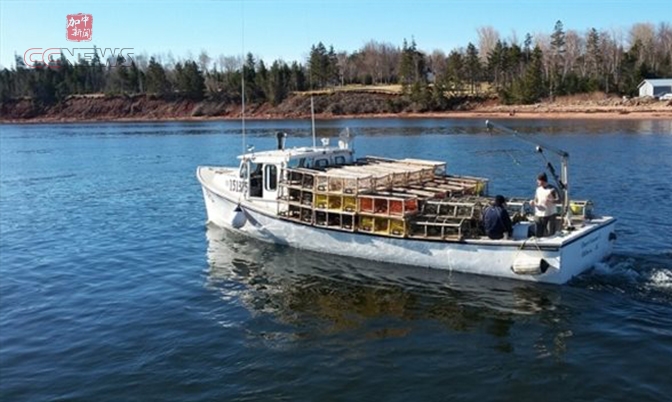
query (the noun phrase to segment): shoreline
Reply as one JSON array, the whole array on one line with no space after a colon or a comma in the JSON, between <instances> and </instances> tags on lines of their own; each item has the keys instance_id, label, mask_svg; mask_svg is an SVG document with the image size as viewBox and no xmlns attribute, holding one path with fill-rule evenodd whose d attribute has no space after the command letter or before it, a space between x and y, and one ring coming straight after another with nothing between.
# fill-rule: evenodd
<instances>
[{"instance_id":1,"label":"shoreline","mask_svg":"<svg viewBox=\"0 0 672 402\"><path fill-rule=\"evenodd\" d=\"M603 111L529 111L521 110L513 112L486 110L440 112L405 113L348 114L338 115L319 113L314 115L317 120L368 119L477 119L532 120L536 119L543 120L672 120L672 107L668 110L625 111L621 110ZM145 117L124 117L114 118L106 116L98 118L82 118L42 117L27 119L0 119L0 124L34 124L117 123L172 122L186 122L236 121L241 120L240 116L209 116ZM311 119L310 115L298 115L288 116L272 114L264 114L258 115L252 114L246 117L246 121L300 120Z\"/></svg>"},{"instance_id":2,"label":"shoreline","mask_svg":"<svg viewBox=\"0 0 672 402\"><path fill-rule=\"evenodd\" d=\"M311 98L302 94L294 94L275 106L267 103L250 104L245 116L247 120L269 121L274 120L311 120L311 110L315 109L315 118L322 120L357 119L526 119L621 120L672 120L672 102L662 102L649 99L628 99L609 97L599 93L577 96L569 96L527 105L504 105L492 98L474 97L452 98L453 103L438 111L423 109L397 95L357 92L335 92L314 97L314 106ZM0 124L51 124L129 122L179 122L232 121L241 120L241 106L234 103L214 100L166 99L146 95L120 96L72 96L53 106L37 107L28 99L13 100L0 104ZM427 110L419 112L413 110Z\"/></svg>"}]
</instances>

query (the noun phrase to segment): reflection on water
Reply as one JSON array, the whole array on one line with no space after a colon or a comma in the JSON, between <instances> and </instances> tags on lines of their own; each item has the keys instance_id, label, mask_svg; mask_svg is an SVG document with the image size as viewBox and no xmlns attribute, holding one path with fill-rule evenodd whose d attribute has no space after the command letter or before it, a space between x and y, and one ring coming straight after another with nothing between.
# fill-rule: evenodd
<instances>
[{"instance_id":1,"label":"reflection on water","mask_svg":"<svg viewBox=\"0 0 672 402\"><path fill-rule=\"evenodd\" d=\"M508 353L513 347L506 341L515 322L535 316L558 336L549 343L562 350L567 332L563 327L563 314L559 304L560 290L556 287L403 266L398 266L304 251L262 243L210 225L207 230L209 267L208 278L209 286L219 292L224 300L238 299L252 314L269 314L282 323L302 328L312 324L320 334L332 334L344 331L364 331L367 337L381 338L402 337L411 332L414 322L425 321L439 323L453 331L468 332L479 330L501 339L498 349ZM540 346L546 354L549 346Z\"/></svg>"}]
</instances>

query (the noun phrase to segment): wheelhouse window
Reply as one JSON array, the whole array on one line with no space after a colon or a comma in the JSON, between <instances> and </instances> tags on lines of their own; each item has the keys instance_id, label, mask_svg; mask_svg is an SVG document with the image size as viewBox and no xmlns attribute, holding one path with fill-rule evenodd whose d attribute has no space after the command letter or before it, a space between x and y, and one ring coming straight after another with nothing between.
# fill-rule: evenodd
<instances>
[{"instance_id":1,"label":"wheelhouse window","mask_svg":"<svg viewBox=\"0 0 672 402\"><path fill-rule=\"evenodd\" d=\"M262 164L255 163L250 161L248 169L249 169L249 197L262 197L263 193L262 173L263 169Z\"/></svg>"},{"instance_id":2,"label":"wheelhouse window","mask_svg":"<svg viewBox=\"0 0 672 402\"><path fill-rule=\"evenodd\" d=\"M261 177L262 171L262 164L255 163L250 161L249 163L250 173L251 177Z\"/></svg>"},{"instance_id":3,"label":"wheelhouse window","mask_svg":"<svg viewBox=\"0 0 672 402\"><path fill-rule=\"evenodd\" d=\"M277 167L274 165L266 165L264 173L265 181L265 190L270 191L275 191L277 188Z\"/></svg>"},{"instance_id":4,"label":"wheelhouse window","mask_svg":"<svg viewBox=\"0 0 672 402\"><path fill-rule=\"evenodd\" d=\"M335 164L338 165L344 165L346 162L346 160L344 156L336 156L334 159Z\"/></svg>"},{"instance_id":5,"label":"wheelhouse window","mask_svg":"<svg viewBox=\"0 0 672 402\"><path fill-rule=\"evenodd\" d=\"M329 160L325 158L315 159L315 167L320 168L327 167L329 164Z\"/></svg>"}]
</instances>

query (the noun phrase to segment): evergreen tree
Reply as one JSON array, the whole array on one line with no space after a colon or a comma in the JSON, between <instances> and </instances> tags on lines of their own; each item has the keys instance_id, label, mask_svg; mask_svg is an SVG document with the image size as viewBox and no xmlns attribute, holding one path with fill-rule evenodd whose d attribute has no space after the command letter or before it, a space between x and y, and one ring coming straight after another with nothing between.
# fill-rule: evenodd
<instances>
[{"instance_id":1,"label":"evergreen tree","mask_svg":"<svg viewBox=\"0 0 672 402\"><path fill-rule=\"evenodd\" d=\"M516 44L512 44L508 49L506 60L506 71L507 73L505 78L507 83L511 83L517 78L521 76L524 72L525 62L525 58L522 49Z\"/></svg>"},{"instance_id":2,"label":"evergreen tree","mask_svg":"<svg viewBox=\"0 0 672 402\"><path fill-rule=\"evenodd\" d=\"M587 34L586 47L586 65L590 81L589 85L591 91L599 88L601 72L601 67L603 63L600 47L600 37L596 29L592 28Z\"/></svg>"},{"instance_id":3,"label":"evergreen tree","mask_svg":"<svg viewBox=\"0 0 672 402\"><path fill-rule=\"evenodd\" d=\"M259 96L260 89L258 83L257 84L256 61L252 53L248 53L246 59L245 63L243 67L243 73L245 89L245 97L246 101L252 102L256 102L259 100Z\"/></svg>"},{"instance_id":4,"label":"evergreen tree","mask_svg":"<svg viewBox=\"0 0 672 402\"><path fill-rule=\"evenodd\" d=\"M559 20L555 23L554 31L551 36L551 58L552 62L549 80L550 81L551 101L557 93L561 93L563 91L562 84L564 76L565 35L562 22Z\"/></svg>"},{"instance_id":5,"label":"evergreen tree","mask_svg":"<svg viewBox=\"0 0 672 402\"><path fill-rule=\"evenodd\" d=\"M105 82L104 69L100 57L99 53L98 48L94 45L93 57L91 65L90 75L89 79L91 83L92 88L92 92L98 93L102 91L106 87Z\"/></svg>"},{"instance_id":6,"label":"evergreen tree","mask_svg":"<svg viewBox=\"0 0 672 402\"><path fill-rule=\"evenodd\" d=\"M275 106L282 102L287 97L289 90L289 84L290 72L285 63L282 63L276 60L272 65L269 72L267 88L268 88L266 97L271 104Z\"/></svg>"},{"instance_id":7,"label":"evergreen tree","mask_svg":"<svg viewBox=\"0 0 672 402\"><path fill-rule=\"evenodd\" d=\"M543 53L537 45L532 53L531 59L521 85L521 95L519 99L521 103L528 104L538 102L544 94L543 75Z\"/></svg>"},{"instance_id":8,"label":"evergreen tree","mask_svg":"<svg viewBox=\"0 0 672 402\"><path fill-rule=\"evenodd\" d=\"M532 46L532 37L530 33L527 33L525 37L523 47L523 51L525 60L525 64L529 62L531 57L532 51L531 44Z\"/></svg>"},{"instance_id":9,"label":"evergreen tree","mask_svg":"<svg viewBox=\"0 0 672 402\"><path fill-rule=\"evenodd\" d=\"M447 90L457 94L461 93L463 90L463 86L465 79L465 67L464 58L460 52L454 50L449 55L446 62L445 76L443 77L443 81Z\"/></svg>"},{"instance_id":10,"label":"evergreen tree","mask_svg":"<svg viewBox=\"0 0 672 402\"><path fill-rule=\"evenodd\" d=\"M295 60L290 67L291 72L290 79L290 90L295 91L303 91L307 89L306 82L306 78L304 70L302 66L298 64Z\"/></svg>"},{"instance_id":11,"label":"evergreen tree","mask_svg":"<svg viewBox=\"0 0 672 402\"><path fill-rule=\"evenodd\" d=\"M176 86L181 96L189 99L198 100L203 99L205 90L204 78L195 61L186 61L183 67L179 62L175 67L176 77Z\"/></svg>"},{"instance_id":12,"label":"evergreen tree","mask_svg":"<svg viewBox=\"0 0 672 402\"><path fill-rule=\"evenodd\" d=\"M138 68L133 60L129 69L128 76L129 89L131 93L138 93L143 92L142 83L144 79L144 75Z\"/></svg>"},{"instance_id":13,"label":"evergreen tree","mask_svg":"<svg viewBox=\"0 0 672 402\"><path fill-rule=\"evenodd\" d=\"M318 42L317 46L312 46L309 58L309 79L312 89L324 88L328 82L329 72L329 57L326 48L322 42Z\"/></svg>"},{"instance_id":14,"label":"evergreen tree","mask_svg":"<svg viewBox=\"0 0 672 402\"><path fill-rule=\"evenodd\" d=\"M498 40L492 50L488 55L487 60L487 68L489 75L489 79L493 84L496 90L503 86L503 76L506 71L506 61L508 49L505 43L500 40Z\"/></svg>"},{"instance_id":15,"label":"evergreen tree","mask_svg":"<svg viewBox=\"0 0 672 402\"><path fill-rule=\"evenodd\" d=\"M0 72L0 103L9 101L12 97L12 87L11 85L12 73L6 68Z\"/></svg>"},{"instance_id":16,"label":"evergreen tree","mask_svg":"<svg viewBox=\"0 0 672 402\"><path fill-rule=\"evenodd\" d=\"M618 91L630 96L636 96L637 86L647 74L645 63L640 63L638 55L641 54L639 47L642 45L638 42L635 42L634 46L627 52L625 52L623 60L620 67L621 81L618 86Z\"/></svg>"},{"instance_id":17,"label":"evergreen tree","mask_svg":"<svg viewBox=\"0 0 672 402\"><path fill-rule=\"evenodd\" d=\"M33 66L32 74L28 75L28 82L29 94L34 109L39 112L56 103L57 98L54 69L50 68L45 64L37 61Z\"/></svg>"},{"instance_id":18,"label":"evergreen tree","mask_svg":"<svg viewBox=\"0 0 672 402\"><path fill-rule=\"evenodd\" d=\"M146 89L147 93L161 96L165 96L170 93L170 84L166 76L163 66L157 62L154 57L151 57L148 66L146 74Z\"/></svg>"},{"instance_id":19,"label":"evergreen tree","mask_svg":"<svg viewBox=\"0 0 672 402\"><path fill-rule=\"evenodd\" d=\"M478 54L478 50L474 44L470 42L467 47L466 58L466 67L468 82L469 80L470 91L472 94L476 92L476 84L480 77L481 71L481 65L480 60Z\"/></svg>"},{"instance_id":20,"label":"evergreen tree","mask_svg":"<svg viewBox=\"0 0 672 402\"><path fill-rule=\"evenodd\" d=\"M114 70L111 65L108 70L113 79L109 83L108 89L114 93L118 93L123 94L130 90L130 80L128 70L125 64L126 60L122 55L118 55L114 64Z\"/></svg>"},{"instance_id":21,"label":"evergreen tree","mask_svg":"<svg viewBox=\"0 0 672 402\"><path fill-rule=\"evenodd\" d=\"M76 83L73 77L73 68L67 60L62 51L58 60L52 63L52 67L55 67L54 73L50 74L53 85L55 89L54 94L56 102L62 102L72 93L76 93Z\"/></svg>"},{"instance_id":22,"label":"evergreen tree","mask_svg":"<svg viewBox=\"0 0 672 402\"><path fill-rule=\"evenodd\" d=\"M406 39L404 39L402 47L400 63L399 68L399 79L405 93L407 88L413 81L413 63L412 50L408 46Z\"/></svg>"},{"instance_id":23,"label":"evergreen tree","mask_svg":"<svg viewBox=\"0 0 672 402\"><path fill-rule=\"evenodd\" d=\"M399 66L399 77L402 87L404 93L416 93L418 86L413 85L417 83L420 84L419 88L427 84L427 63L424 54L417 50L417 45L413 39L409 47L406 40L404 40L402 48Z\"/></svg>"},{"instance_id":24,"label":"evergreen tree","mask_svg":"<svg viewBox=\"0 0 672 402\"><path fill-rule=\"evenodd\" d=\"M266 90L268 83L268 78L269 72L265 65L264 61L260 59L258 63L258 67L256 77L256 81L257 89L254 95L256 101L265 101L269 99L266 95Z\"/></svg>"},{"instance_id":25,"label":"evergreen tree","mask_svg":"<svg viewBox=\"0 0 672 402\"><path fill-rule=\"evenodd\" d=\"M335 85L339 83L340 79L338 65L338 59L335 51L331 44L329 50L327 54L327 73L328 79L327 81L329 85Z\"/></svg>"}]
</instances>

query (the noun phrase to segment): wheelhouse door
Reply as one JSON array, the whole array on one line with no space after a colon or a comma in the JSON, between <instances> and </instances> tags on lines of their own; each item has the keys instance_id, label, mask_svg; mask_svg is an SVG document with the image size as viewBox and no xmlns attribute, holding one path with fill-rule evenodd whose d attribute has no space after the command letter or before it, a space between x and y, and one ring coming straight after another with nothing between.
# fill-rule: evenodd
<instances>
[{"instance_id":1,"label":"wheelhouse door","mask_svg":"<svg viewBox=\"0 0 672 402\"><path fill-rule=\"evenodd\" d=\"M264 177L263 190L263 199L270 200L276 200L277 198L278 177L279 169L277 165L271 164L265 164L263 170Z\"/></svg>"}]
</instances>

